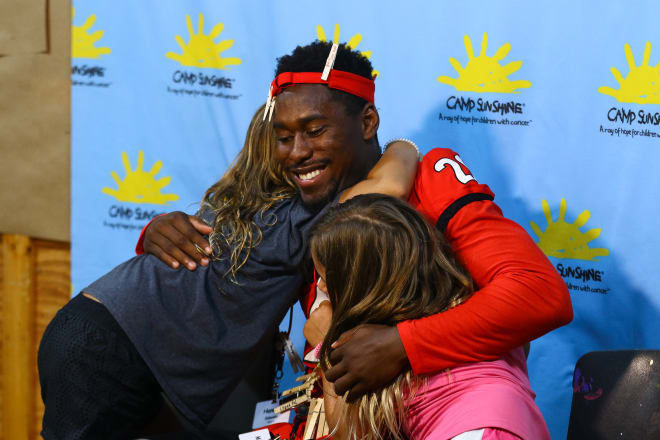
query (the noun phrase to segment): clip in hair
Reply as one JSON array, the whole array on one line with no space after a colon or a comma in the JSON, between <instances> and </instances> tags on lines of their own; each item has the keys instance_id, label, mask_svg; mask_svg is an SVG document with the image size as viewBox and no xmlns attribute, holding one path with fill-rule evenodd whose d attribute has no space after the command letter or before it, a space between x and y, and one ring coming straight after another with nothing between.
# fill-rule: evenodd
<instances>
[{"instance_id":1,"label":"clip in hair","mask_svg":"<svg viewBox=\"0 0 660 440\"><path fill-rule=\"evenodd\" d=\"M321 78L323 81L327 81L330 73L334 65L338 49L338 44L333 42L330 52L326 61L324 69Z\"/></svg>"},{"instance_id":2,"label":"clip in hair","mask_svg":"<svg viewBox=\"0 0 660 440\"><path fill-rule=\"evenodd\" d=\"M268 114L268 118L269 122L272 120L272 116L275 104L275 101L276 97L272 97Z\"/></svg>"},{"instance_id":3,"label":"clip in hair","mask_svg":"<svg viewBox=\"0 0 660 440\"><path fill-rule=\"evenodd\" d=\"M263 118L262 120L265 120L267 115L270 113L272 116L272 111L269 111L272 105L273 105L272 100L273 102L273 88L272 84L270 85L267 101L265 107Z\"/></svg>"}]
</instances>

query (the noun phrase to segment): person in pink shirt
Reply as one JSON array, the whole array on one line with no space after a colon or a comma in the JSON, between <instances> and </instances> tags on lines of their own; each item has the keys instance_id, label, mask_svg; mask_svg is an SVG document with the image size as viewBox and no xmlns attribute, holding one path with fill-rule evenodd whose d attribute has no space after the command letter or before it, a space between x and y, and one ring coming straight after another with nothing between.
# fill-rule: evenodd
<instances>
[{"instance_id":1,"label":"person in pink shirt","mask_svg":"<svg viewBox=\"0 0 660 440\"><path fill-rule=\"evenodd\" d=\"M315 226L310 243L311 252L319 279L317 286L328 294L333 309L332 318L319 351L321 364L325 370L330 366L329 355L332 349L345 342L345 337L339 340L341 334L354 328L353 335L359 333L361 324L395 325L401 321L423 317L457 307L468 300L474 289L473 282L467 273L457 262L446 239L407 203L383 195L371 194L356 197L330 209L327 215ZM355 399L334 395L334 387L324 379L324 393L326 417L331 426L338 426L332 438L358 438L375 439L390 438L471 440L476 439L506 440L517 439L545 440L550 438L545 422L536 404L528 379L525 354L521 346L498 360L466 364L429 375L414 376L409 368L398 376L390 385Z\"/></svg>"}]
</instances>

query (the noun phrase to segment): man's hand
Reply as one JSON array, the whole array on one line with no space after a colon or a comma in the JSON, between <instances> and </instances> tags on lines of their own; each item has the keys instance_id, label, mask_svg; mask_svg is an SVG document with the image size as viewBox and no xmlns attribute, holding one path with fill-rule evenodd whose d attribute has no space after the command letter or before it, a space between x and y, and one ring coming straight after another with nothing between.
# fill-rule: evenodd
<instances>
[{"instance_id":1,"label":"man's hand","mask_svg":"<svg viewBox=\"0 0 660 440\"><path fill-rule=\"evenodd\" d=\"M353 401L368 392L373 391L389 384L409 365L406 353L396 327L371 324L365 324L343 333L333 345L329 357L332 367L326 371L325 375L328 380L334 384L336 394L340 396L349 391L348 401Z\"/></svg>"},{"instance_id":2,"label":"man's hand","mask_svg":"<svg viewBox=\"0 0 660 440\"><path fill-rule=\"evenodd\" d=\"M303 334L310 345L314 347L323 341L332 320L332 308L330 302L326 300L321 302L317 308L311 313L309 318L306 322L303 329Z\"/></svg>"},{"instance_id":3,"label":"man's hand","mask_svg":"<svg viewBox=\"0 0 660 440\"><path fill-rule=\"evenodd\" d=\"M155 218L145 231L143 246L145 252L154 255L173 268L177 269L181 263L190 270L195 270L198 264L204 266L208 265L211 252L210 244L202 235L210 234L213 229L197 218L179 211L175 211ZM207 254L202 254L195 246L195 244Z\"/></svg>"}]
</instances>

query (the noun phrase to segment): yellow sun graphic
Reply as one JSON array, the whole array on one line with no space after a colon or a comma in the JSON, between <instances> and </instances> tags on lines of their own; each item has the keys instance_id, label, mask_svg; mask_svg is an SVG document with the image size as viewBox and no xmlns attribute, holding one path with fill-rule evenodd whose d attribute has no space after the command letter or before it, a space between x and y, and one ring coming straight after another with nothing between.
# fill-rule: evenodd
<instances>
[{"instance_id":1,"label":"yellow sun graphic","mask_svg":"<svg viewBox=\"0 0 660 440\"><path fill-rule=\"evenodd\" d=\"M232 57L222 58L221 53L232 47L235 40L223 40L217 43L213 42L224 29L224 24L219 22L212 29L208 35L204 35L204 16L200 12L198 23L198 30L195 34L190 16L186 14L186 21L190 39L186 44L180 35L175 36L176 40L183 51L182 55L172 52L166 53L166 57L174 60L185 66L190 66L202 68L231 69L228 66L241 64L242 60L236 57Z\"/></svg>"},{"instance_id":2,"label":"yellow sun graphic","mask_svg":"<svg viewBox=\"0 0 660 440\"><path fill-rule=\"evenodd\" d=\"M532 82L525 80L519 80L509 81L508 76L520 69L523 61L515 61L502 66L499 62L504 59L511 49L511 45L507 43L500 47L492 57L486 55L488 39L487 33L484 33L479 55L475 57L472 43L468 35L464 35L464 40L468 61L464 68L455 58L451 57L449 61L459 75L458 79L445 76L437 77L438 82L450 85L461 91L505 93L520 93L517 89L530 87Z\"/></svg>"},{"instance_id":3,"label":"yellow sun graphic","mask_svg":"<svg viewBox=\"0 0 660 440\"><path fill-rule=\"evenodd\" d=\"M114 170L110 173L118 186L118 190L107 187L102 188L102 192L109 195L122 202L158 204L163 205L170 201L179 200L178 194L163 194L159 191L170 183L171 179L169 176L156 180L155 176L160 170L163 164L160 160L155 162L150 171L147 172L143 170L144 160L144 154L141 149L138 154L138 162L135 170L132 170L130 161L126 152L122 152L122 160L126 173L126 178L122 181Z\"/></svg>"},{"instance_id":4,"label":"yellow sun graphic","mask_svg":"<svg viewBox=\"0 0 660 440\"><path fill-rule=\"evenodd\" d=\"M653 67L649 65L649 61L651 52L651 43L647 41L644 49L642 62L638 67L635 63L634 57L630 46L626 43L624 46L626 59L630 71L625 79L616 67L611 68L612 73L619 85L619 89L604 86L597 89L600 93L614 97L620 102L643 104L660 104L660 62Z\"/></svg>"},{"instance_id":5,"label":"yellow sun graphic","mask_svg":"<svg viewBox=\"0 0 660 440\"><path fill-rule=\"evenodd\" d=\"M362 34L359 33L352 36L346 44L350 49L355 50L362 40ZM325 42L328 41L326 35L324 28L320 25L317 25L317 38L321 41ZM339 24L335 24L333 38L332 42L338 44L339 44L340 32L340 28ZM371 57L372 51L360 51L360 53L368 59ZM371 73L375 76L379 76L379 71L374 69Z\"/></svg>"},{"instance_id":6,"label":"yellow sun graphic","mask_svg":"<svg viewBox=\"0 0 660 440\"><path fill-rule=\"evenodd\" d=\"M539 238L538 245L546 255L559 258L568 258L584 260L597 260L597 257L609 255L609 250L604 248L590 248L588 243L600 236L601 229L591 229L583 233L579 228L585 225L589 219L591 215L589 211L585 210L576 218L575 222L569 224L565 221L566 207L566 200L562 198L560 204L558 217L557 221L553 221L549 205L545 199L542 200L542 207L548 225L545 231L541 231L538 225L534 222L530 220L530 225Z\"/></svg>"},{"instance_id":7,"label":"yellow sun graphic","mask_svg":"<svg viewBox=\"0 0 660 440\"><path fill-rule=\"evenodd\" d=\"M108 47L95 47L94 44L104 36L104 30L98 30L90 34L88 32L95 22L96 20L96 15L92 14L87 19L82 26L72 26L72 58L85 58L96 59L103 55L111 53L111 49ZM75 16L75 9L72 8L72 21Z\"/></svg>"}]
</instances>

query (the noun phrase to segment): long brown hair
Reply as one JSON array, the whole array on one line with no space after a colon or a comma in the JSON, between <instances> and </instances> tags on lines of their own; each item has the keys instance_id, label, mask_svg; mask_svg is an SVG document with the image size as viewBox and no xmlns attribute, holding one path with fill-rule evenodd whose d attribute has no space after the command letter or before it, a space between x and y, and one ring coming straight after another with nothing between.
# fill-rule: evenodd
<instances>
[{"instance_id":1,"label":"long brown hair","mask_svg":"<svg viewBox=\"0 0 660 440\"><path fill-rule=\"evenodd\" d=\"M332 209L314 228L310 244L312 255L325 268L327 289L333 308L332 321L321 350L321 365L327 365L330 344L344 332L365 323L392 325L405 320L418 318L443 311L460 303L472 293L473 287L470 277L456 261L447 240L407 203L385 195L367 194L356 197ZM405 419L405 393L415 388L409 371L401 374L394 383L380 391L367 394L353 404L346 404L342 418L351 424L350 437L355 437L357 432L364 438L401 438L402 424Z\"/></svg>"},{"instance_id":2,"label":"long brown hair","mask_svg":"<svg viewBox=\"0 0 660 440\"><path fill-rule=\"evenodd\" d=\"M247 260L251 248L257 247L262 239L261 231L255 221L257 215L263 216L265 211L279 201L291 197L295 194L294 187L274 158L275 140L271 121L263 119L263 104L255 113L248 128L243 148L220 180L207 190L201 203L201 210L211 210L216 215L212 226L214 230L209 238L213 251L213 259L229 258L230 265L228 271L232 281L236 282L236 273ZM272 223L277 219L267 219Z\"/></svg>"}]
</instances>

